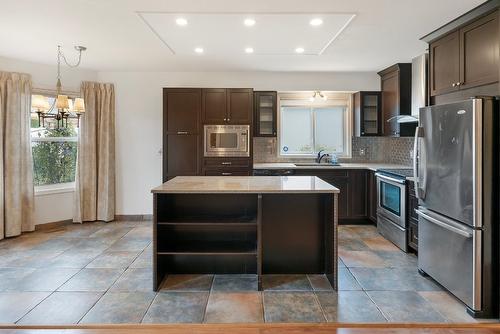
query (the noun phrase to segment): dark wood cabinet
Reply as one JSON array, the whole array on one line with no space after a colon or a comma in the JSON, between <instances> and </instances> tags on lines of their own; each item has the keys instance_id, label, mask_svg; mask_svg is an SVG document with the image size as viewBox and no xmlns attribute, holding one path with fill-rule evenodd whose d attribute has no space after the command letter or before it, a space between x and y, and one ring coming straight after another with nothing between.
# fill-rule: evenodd
<instances>
[{"instance_id":1,"label":"dark wood cabinet","mask_svg":"<svg viewBox=\"0 0 500 334\"><path fill-rule=\"evenodd\" d=\"M227 113L227 123L232 124L252 124L253 104L253 89L227 89L227 100L228 98L227 107L228 105Z\"/></svg>"},{"instance_id":2,"label":"dark wood cabinet","mask_svg":"<svg viewBox=\"0 0 500 334\"><path fill-rule=\"evenodd\" d=\"M200 175L199 158L199 149L200 145L199 140L200 136L197 134L168 134L164 136L164 141L163 178L164 182L171 178L178 176Z\"/></svg>"},{"instance_id":3,"label":"dark wood cabinet","mask_svg":"<svg viewBox=\"0 0 500 334\"><path fill-rule=\"evenodd\" d=\"M167 88L163 90L163 181L181 175L199 175L201 170L199 161L200 149L201 93L201 89Z\"/></svg>"},{"instance_id":4,"label":"dark wood cabinet","mask_svg":"<svg viewBox=\"0 0 500 334\"><path fill-rule=\"evenodd\" d=\"M254 136L259 137L276 137L277 133L277 92L273 91L255 91L254 94Z\"/></svg>"},{"instance_id":5,"label":"dark wood cabinet","mask_svg":"<svg viewBox=\"0 0 500 334\"><path fill-rule=\"evenodd\" d=\"M368 216L367 178L367 171L358 169L319 170L297 169L294 175L299 175L316 176L333 185L340 190L338 198L338 212L339 222L342 224L365 223L369 223Z\"/></svg>"},{"instance_id":6,"label":"dark wood cabinet","mask_svg":"<svg viewBox=\"0 0 500 334\"><path fill-rule=\"evenodd\" d=\"M453 91L458 90L457 84L460 80L460 62L459 51L460 49L459 34L457 30L430 45L430 83L431 95L437 95Z\"/></svg>"},{"instance_id":7,"label":"dark wood cabinet","mask_svg":"<svg viewBox=\"0 0 500 334\"><path fill-rule=\"evenodd\" d=\"M398 123L395 121L387 121L396 116L411 114L411 63L398 63L378 73L381 78L382 109L381 113L382 129L382 135L396 137L405 136L413 136L416 124L410 124Z\"/></svg>"},{"instance_id":8,"label":"dark wood cabinet","mask_svg":"<svg viewBox=\"0 0 500 334\"><path fill-rule=\"evenodd\" d=\"M368 174L368 196L369 218L372 222L376 223L377 221L377 206L378 202L377 183L376 177L374 171L369 171Z\"/></svg>"},{"instance_id":9,"label":"dark wood cabinet","mask_svg":"<svg viewBox=\"0 0 500 334\"><path fill-rule=\"evenodd\" d=\"M227 100L226 89L209 88L211 89L202 89L202 99L203 121L204 124L225 124L227 121Z\"/></svg>"},{"instance_id":10,"label":"dark wood cabinet","mask_svg":"<svg viewBox=\"0 0 500 334\"><path fill-rule=\"evenodd\" d=\"M497 11L472 23L460 29L460 67L461 71L460 76L460 89L465 89L497 82L499 78L499 58L500 40L498 16L498 11Z\"/></svg>"},{"instance_id":11,"label":"dark wood cabinet","mask_svg":"<svg viewBox=\"0 0 500 334\"><path fill-rule=\"evenodd\" d=\"M234 89L214 88L202 89L202 96L203 124L252 124L253 102L253 89Z\"/></svg>"},{"instance_id":12,"label":"dark wood cabinet","mask_svg":"<svg viewBox=\"0 0 500 334\"><path fill-rule=\"evenodd\" d=\"M436 96L495 83L499 82L500 48L500 30L497 10L486 15L475 19L465 25L431 41L429 46L430 54L430 90L431 96Z\"/></svg>"},{"instance_id":13,"label":"dark wood cabinet","mask_svg":"<svg viewBox=\"0 0 500 334\"><path fill-rule=\"evenodd\" d=\"M350 191L350 206L351 210L349 218L356 220L365 220L369 216L368 209L367 183L368 179L366 170L350 170L349 173L349 179L351 184Z\"/></svg>"},{"instance_id":14,"label":"dark wood cabinet","mask_svg":"<svg viewBox=\"0 0 500 334\"><path fill-rule=\"evenodd\" d=\"M418 251L418 216L415 210L418 208L418 200L415 193L414 182L412 181L408 181L408 187L407 185L408 192L407 201L408 205L407 206L408 236L408 246L414 250L414 251Z\"/></svg>"},{"instance_id":15,"label":"dark wood cabinet","mask_svg":"<svg viewBox=\"0 0 500 334\"><path fill-rule=\"evenodd\" d=\"M354 134L356 137L367 136L377 136L382 135L381 106L382 108L381 99L381 92L372 91L368 92L358 92L354 94Z\"/></svg>"}]
</instances>

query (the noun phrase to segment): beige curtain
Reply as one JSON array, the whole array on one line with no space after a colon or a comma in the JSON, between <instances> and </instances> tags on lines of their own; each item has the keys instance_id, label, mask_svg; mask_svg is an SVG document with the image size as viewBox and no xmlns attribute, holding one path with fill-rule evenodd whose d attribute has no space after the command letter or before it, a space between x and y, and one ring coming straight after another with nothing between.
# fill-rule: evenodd
<instances>
[{"instance_id":1,"label":"beige curtain","mask_svg":"<svg viewBox=\"0 0 500 334\"><path fill-rule=\"evenodd\" d=\"M31 149L30 128L31 94L32 85L30 76L26 74L4 72L0 72L0 239L19 235L23 232L34 230L33 214L34 202L33 167Z\"/></svg>"},{"instance_id":2,"label":"beige curtain","mask_svg":"<svg viewBox=\"0 0 500 334\"><path fill-rule=\"evenodd\" d=\"M78 154L75 197L74 222L95 221L110 221L114 219L115 209L115 146L114 142L115 134L115 96L113 84L107 84L91 82L83 82L81 88L82 94L85 101L86 110L81 119L79 134Z\"/></svg>"}]
</instances>

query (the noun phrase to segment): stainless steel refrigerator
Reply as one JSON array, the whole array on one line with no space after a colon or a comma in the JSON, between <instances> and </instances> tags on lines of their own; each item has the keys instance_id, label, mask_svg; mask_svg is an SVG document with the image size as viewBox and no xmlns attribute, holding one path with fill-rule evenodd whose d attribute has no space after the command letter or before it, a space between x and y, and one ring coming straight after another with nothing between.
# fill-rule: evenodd
<instances>
[{"instance_id":1,"label":"stainless steel refrigerator","mask_svg":"<svg viewBox=\"0 0 500 334\"><path fill-rule=\"evenodd\" d=\"M415 133L414 162L415 186L419 204L417 212L419 217L418 234L418 265L420 273L429 275L467 305L468 312L475 317L497 317L498 289L497 267L498 201L498 102L494 97L470 98L461 102L421 108L419 114L419 126Z\"/></svg>"}]
</instances>

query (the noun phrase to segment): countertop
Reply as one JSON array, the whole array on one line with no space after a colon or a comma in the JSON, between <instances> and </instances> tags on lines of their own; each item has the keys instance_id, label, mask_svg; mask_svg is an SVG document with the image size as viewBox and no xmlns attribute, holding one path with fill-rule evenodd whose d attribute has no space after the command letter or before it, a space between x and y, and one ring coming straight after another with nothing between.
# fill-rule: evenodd
<instances>
[{"instance_id":1,"label":"countertop","mask_svg":"<svg viewBox=\"0 0 500 334\"><path fill-rule=\"evenodd\" d=\"M202 193L206 194L217 193L321 193L340 193L339 189L335 187L315 176L180 176L174 178L151 190L152 193Z\"/></svg>"},{"instance_id":2,"label":"countertop","mask_svg":"<svg viewBox=\"0 0 500 334\"><path fill-rule=\"evenodd\" d=\"M376 163L341 163L337 166L327 164L315 166L297 166L293 163L254 163L253 169L365 169L375 171L383 168L388 169L392 169L411 168L411 166L401 165L396 164Z\"/></svg>"}]
</instances>

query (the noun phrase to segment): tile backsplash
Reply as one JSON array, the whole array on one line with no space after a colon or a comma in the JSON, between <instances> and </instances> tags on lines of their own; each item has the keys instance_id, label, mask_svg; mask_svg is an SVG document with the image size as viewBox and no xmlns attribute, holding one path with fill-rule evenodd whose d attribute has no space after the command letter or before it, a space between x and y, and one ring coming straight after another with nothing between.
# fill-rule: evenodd
<instances>
[{"instance_id":1,"label":"tile backsplash","mask_svg":"<svg viewBox=\"0 0 500 334\"><path fill-rule=\"evenodd\" d=\"M352 137L352 158L348 159L338 159L342 162L382 162L406 165L411 165L412 161L413 139L412 137L395 138L391 137ZM284 157L280 157L277 153L277 142L276 138L254 137L254 153L253 155L255 163L268 162L294 162L304 160L303 158L299 159Z\"/></svg>"}]
</instances>

